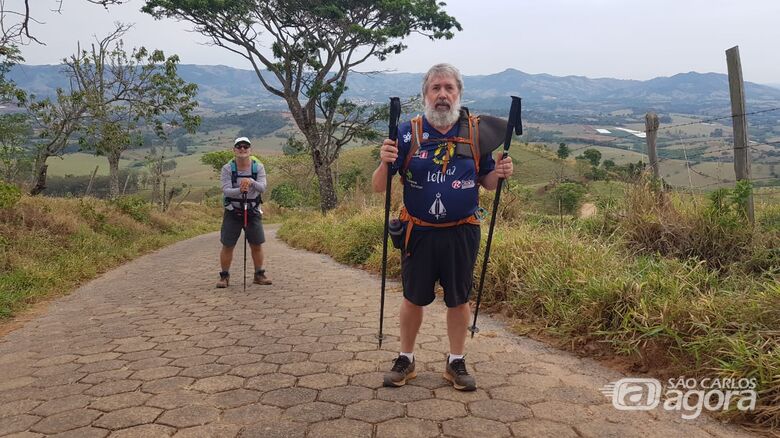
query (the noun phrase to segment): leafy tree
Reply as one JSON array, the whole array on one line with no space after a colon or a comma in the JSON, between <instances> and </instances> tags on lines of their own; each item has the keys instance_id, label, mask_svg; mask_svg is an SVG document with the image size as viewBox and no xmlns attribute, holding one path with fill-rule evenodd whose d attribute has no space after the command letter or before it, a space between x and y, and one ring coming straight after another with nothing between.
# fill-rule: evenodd
<instances>
[{"instance_id":1,"label":"leafy tree","mask_svg":"<svg viewBox=\"0 0 780 438\"><path fill-rule=\"evenodd\" d=\"M598 166L602 156L601 152L596 149L586 149L582 154L576 158L581 159L588 161L593 166Z\"/></svg>"},{"instance_id":2,"label":"leafy tree","mask_svg":"<svg viewBox=\"0 0 780 438\"><path fill-rule=\"evenodd\" d=\"M31 168L31 160L27 151L23 146L25 142L31 135L31 130L27 118L25 114L5 114L0 116L0 177L6 181L11 182L18 181L20 174L28 172Z\"/></svg>"},{"instance_id":3,"label":"leafy tree","mask_svg":"<svg viewBox=\"0 0 780 438\"><path fill-rule=\"evenodd\" d=\"M386 112L374 107L356 104L343 99L349 72L372 57L383 60L390 55L405 50L403 39L413 33L423 34L431 39L452 38L454 28L460 30L461 25L441 8L445 5L434 0L389 0L380 2L361 0L280 0L272 1L250 0L217 1L191 0L148 0L142 10L158 18L168 17L193 22L196 31L210 38L213 43L246 58L251 63L262 86L271 93L285 100L298 127L304 136L319 184L320 206L323 211L335 208L337 200L331 167L343 146L354 139L378 139L379 134L371 127L373 123L386 117ZM259 37L264 31L270 39L270 44L259 43Z\"/></svg>"},{"instance_id":4,"label":"leafy tree","mask_svg":"<svg viewBox=\"0 0 780 438\"><path fill-rule=\"evenodd\" d=\"M582 185L575 183L565 182L557 185L554 189L552 193L554 197L560 204L562 210L568 213L574 213L579 206L587 191Z\"/></svg>"},{"instance_id":5,"label":"leafy tree","mask_svg":"<svg viewBox=\"0 0 780 438\"><path fill-rule=\"evenodd\" d=\"M613 170L616 166L616 163L611 159L605 159L602 164L605 170L609 171Z\"/></svg>"},{"instance_id":6,"label":"leafy tree","mask_svg":"<svg viewBox=\"0 0 780 438\"><path fill-rule=\"evenodd\" d=\"M570 148L564 143L559 143L559 147L557 150L557 154L558 158L562 159L566 159L570 154Z\"/></svg>"},{"instance_id":7,"label":"leafy tree","mask_svg":"<svg viewBox=\"0 0 780 438\"><path fill-rule=\"evenodd\" d=\"M55 99L47 98L38 101L35 96L20 91L17 95L20 106L24 107L27 111L29 119L42 140L36 144L32 175L33 183L29 193L34 196L47 189L47 161L49 157L62 155L70 139L75 132L80 129L85 118L86 106L82 93L73 90L67 91L57 88Z\"/></svg>"},{"instance_id":8,"label":"leafy tree","mask_svg":"<svg viewBox=\"0 0 780 438\"><path fill-rule=\"evenodd\" d=\"M178 56L174 55L166 58L161 50L148 51L145 47L133 49L130 55L126 52L121 38L131 26L117 23L117 27L111 34L93 44L89 50L78 48L77 53L64 61L69 76L84 99L87 116L82 129L81 144L108 158L111 181L110 190L111 198L119 194L118 170L121 156L140 137L140 128L150 125L158 137L165 138L165 126L177 126L180 122L192 133L199 122L199 117L192 114L198 103L193 99L198 88L195 84L187 83L177 74Z\"/></svg>"},{"instance_id":9,"label":"leafy tree","mask_svg":"<svg viewBox=\"0 0 780 438\"><path fill-rule=\"evenodd\" d=\"M232 151L224 150L214 151L206 153L201 156L201 162L212 167L212 169L216 171L218 175L220 174L222 167L232 159L235 157Z\"/></svg>"}]
</instances>

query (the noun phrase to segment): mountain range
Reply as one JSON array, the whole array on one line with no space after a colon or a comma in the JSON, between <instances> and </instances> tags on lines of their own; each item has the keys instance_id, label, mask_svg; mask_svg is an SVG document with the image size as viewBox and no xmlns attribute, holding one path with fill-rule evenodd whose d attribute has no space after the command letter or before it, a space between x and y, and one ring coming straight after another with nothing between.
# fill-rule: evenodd
<instances>
[{"instance_id":1,"label":"mountain range","mask_svg":"<svg viewBox=\"0 0 780 438\"><path fill-rule=\"evenodd\" d=\"M464 76L464 102L473 109L503 111L511 94L523 97L524 111L531 112L578 115L582 116L602 114L621 109L631 109L638 113L654 110L660 113L679 113L709 115L726 113L730 110L728 78L725 74L689 72L642 81L605 78L594 79L581 76L555 76L547 74L530 74L512 68L498 73L487 75ZM263 89L254 71L240 69L219 65L186 65L179 65L179 73L185 80L199 84L198 98L202 106L217 111L264 108L286 110L285 102ZM351 73L348 82L347 97L364 102L385 102L390 95L408 97L419 93L423 73ZM57 87L67 87L67 78L59 65L20 65L14 67L8 76L22 88L38 95L52 95ZM780 88L746 81L745 90L748 108L752 110L780 106Z\"/></svg>"}]
</instances>

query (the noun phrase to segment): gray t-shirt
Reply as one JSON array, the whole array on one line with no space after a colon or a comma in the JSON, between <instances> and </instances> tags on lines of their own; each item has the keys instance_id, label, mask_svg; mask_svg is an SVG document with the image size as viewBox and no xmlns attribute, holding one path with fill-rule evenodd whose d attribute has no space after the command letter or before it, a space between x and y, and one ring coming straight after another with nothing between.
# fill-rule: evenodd
<instances>
[{"instance_id":1,"label":"gray t-shirt","mask_svg":"<svg viewBox=\"0 0 780 438\"><path fill-rule=\"evenodd\" d=\"M237 175L237 185L233 188L232 179L232 173L231 164L229 163L222 167L220 179L222 190L225 197L240 199L241 193L239 186L242 179L247 178L251 180L251 165L245 172L238 168ZM265 170L263 164L257 161L257 180L253 180L251 185L247 194L247 199L252 199L257 198L260 194L264 193L267 187L267 179ZM234 208L242 208L241 202L232 202L226 208L231 211Z\"/></svg>"}]
</instances>

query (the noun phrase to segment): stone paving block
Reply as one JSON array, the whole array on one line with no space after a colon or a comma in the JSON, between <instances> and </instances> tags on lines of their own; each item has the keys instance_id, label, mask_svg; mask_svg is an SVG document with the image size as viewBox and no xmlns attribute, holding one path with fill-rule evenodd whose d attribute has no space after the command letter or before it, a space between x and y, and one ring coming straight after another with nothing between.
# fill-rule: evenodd
<instances>
[{"instance_id":1,"label":"stone paving block","mask_svg":"<svg viewBox=\"0 0 780 438\"><path fill-rule=\"evenodd\" d=\"M178 376L143 383L141 390L149 393L158 394L188 388L196 379Z\"/></svg>"},{"instance_id":2,"label":"stone paving block","mask_svg":"<svg viewBox=\"0 0 780 438\"><path fill-rule=\"evenodd\" d=\"M318 352L312 354L309 360L313 362L320 362L329 364L347 361L353 359L354 353L350 352L338 351L328 351L324 352ZM325 344L328 345L335 345L333 344Z\"/></svg>"},{"instance_id":3,"label":"stone paving block","mask_svg":"<svg viewBox=\"0 0 780 438\"><path fill-rule=\"evenodd\" d=\"M593 415L586 407L576 404L553 401L534 404L530 406L535 418L557 421L572 425L580 424L588 421L592 419Z\"/></svg>"},{"instance_id":4,"label":"stone paving block","mask_svg":"<svg viewBox=\"0 0 780 438\"><path fill-rule=\"evenodd\" d=\"M368 388L374 388L374 389L382 387L383 383L383 379L384 373L380 372L374 372L370 373L366 373L362 374L354 375L350 377L350 384L355 385L364 386Z\"/></svg>"},{"instance_id":5,"label":"stone paving block","mask_svg":"<svg viewBox=\"0 0 780 438\"><path fill-rule=\"evenodd\" d=\"M245 388L256 390L260 392L266 392L282 388L291 387L295 384L296 378L290 375L278 373L271 373L257 376L246 380Z\"/></svg>"},{"instance_id":6,"label":"stone paving block","mask_svg":"<svg viewBox=\"0 0 780 438\"><path fill-rule=\"evenodd\" d=\"M89 374L80 379L80 383L91 384L98 384L110 381L127 379L130 375L134 374L132 370L124 369L117 370L113 370L96 373Z\"/></svg>"},{"instance_id":7,"label":"stone paving block","mask_svg":"<svg viewBox=\"0 0 780 438\"><path fill-rule=\"evenodd\" d=\"M106 412L143 405L153 395L135 391L137 392L128 392L95 399L89 404L89 408Z\"/></svg>"},{"instance_id":8,"label":"stone paving block","mask_svg":"<svg viewBox=\"0 0 780 438\"><path fill-rule=\"evenodd\" d=\"M412 418L397 418L376 425L376 438L383 438L412 437L427 438L431 438L439 436L439 429L436 422Z\"/></svg>"},{"instance_id":9,"label":"stone paving block","mask_svg":"<svg viewBox=\"0 0 780 438\"><path fill-rule=\"evenodd\" d=\"M105 429L116 430L144 424L152 423L162 412L162 410L143 406L139 406L121 409L111 412L105 414L95 421L92 425Z\"/></svg>"},{"instance_id":10,"label":"stone paving block","mask_svg":"<svg viewBox=\"0 0 780 438\"><path fill-rule=\"evenodd\" d=\"M246 378L253 377L263 374L268 374L277 372L279 368L279 365L260 362L251 364L236 366L231 369L228 374L234 375Z\"/></svg>"},{"instance_id":11,"label":"stone paving block","mask_svg":"<svg viewBox=\"0 0 780 438\"><path fill-rule=\"evenodd\" d=\"M212 423L212 424L183 429L176 433L175 438L233 438L237 436L241 430L241 426L229 424L220 424Z\"/></svg>"},{"instance_id":12,"label":"stone paving block","mask_svg":"<svg viewBox=\"0 0 780 438\"><path fill-rule=\"evenodd\" d=\"M512 423L510 427L515 437L532 438L578 438L579 436L571 426L546 420L536 419L523 420L518 422Z\"/></svg>"},{"instance_id":13,"label":"stone paving block","mask_svg":"<svg viewBox=\"0 0 780 438\"><path fill-rule=\"evenodd\" d=\"M118 380L114 381L110 381L96 385L84 391L85 394L92 395L98 397L103 397L126 392L135 391L144 382L136 380Z\"/></svg>"},{"instance_id":14,"label":"stone paving block","mask_svg":"<svg viewBox=\"0 0 780 438\"><path fill-rule=\"evenodd\" d=\"M368 422L373 424L404 416L404 406L398 403L381 400L366 400L347 406L345 412L346 417Z\"/></svg>"},{"instance_id":15,"label":"stone paving block","mask_svg":"<svg viewBox=\"0 0 780 438\"><path fill-rule=\"evenodd\" d=\"M431 390L420 386L415 386L408 384L397 388L383 387L377 388L377 398L383 400L405 403L433 398L433 394Z\"/></svg>"},{"instance_id":16,"label":"stone paving block","mask_svg":"<svg viewBox=\"0 0 780 438\"><path fill-rule=\"evenodd\" d=\"M472 417L460 418L446 421L442 423L442 430L445 435L456 437L467 438L478 436L488 438L499 438L511 436L509 427L499 422L482 418Z\"/></svg>"},{"instance_id":17,"label":"stone paving block","mask_svg":"<svg viewBox=\"0 0 780 438\"><path fill-rule=\"evenodd\" d=\"M105 437L109 435L110 431L104 429L88 426L56 434L51 436L58 438L101 438Z\"/></svg>"},{"instance_id":18,"label":"stone paving block","mask_svg":"<svg viewBox=\"0 0 780 438\"><path fill-rule=\"evenodd\" d=\"M342 405L349 405L364 400L373 399L374 391L368 388L360 386L343 386L341 387L331 388L320 391L318 398L321 401L334 403Z\"/></svg>"},{"instance_id":19,"label":"stone paving block","mask_svg":"<svg viewBox=\"0 0 780 438\"><path fill-rule=\"evenodd\" d=\"M160 366L162 367L151 368L140 370L131 375L130 379L145 381L157 380L170 377L174 377L182 371L181 368L169 366Z\"/></svg>"},{"instance_id":20,"label":"stone paving block","mask_svg":"<svg viewBox=\"0 0 780 438\"><path fill-rule=\"evenodd\" d=\"M293 375L299 377L308 375L317 374L325 372L328 368L327 364L306 361L297 363L287 364L281 365L279 371L282 373Z\"/></svg>"},{"instance_id":21,"label":"stone paving block","mask_svg":"<svg viewBox=\"0 0 780 438\"><path fill-rule=\"evenodd\" d=\"M210 404L222 409L227 409L234 408L257 402L260 398L261 394L259 392L245 389L237 389L235 390L227 391L212 395L209 399Z\"/></svg>"},{"instance_id":22,"label":"stone paving block","mask_svg":"<svg viewBox=\"0 0 780 438\"><path fill-rule=\"evenodd\" d=\"M492 388L488 390L492 398L504 400L524 404L528 404L541 402L545 400L545 396L544 392L532 388L513 386L507 386L501 387Z\"/></svg>"},{"instance_id":23,"label":"stone paving block","mask_svg":"<svg viewBox=\"0 0 780 438\"><path fill-rule=\"evenodd\" d=\"M261 403L254 403L244 406L226 410L222 415L221 420L226 423L233 424L247 425L266 420L271 421L275 421L283 414L283 410L275 406L265 405Z\"/></svg>"},{"instance_id":24,"label":"stone paving block","mask_svg":"<svg viewBox=\"0 0 780 438\"><path fill-rule=\"evenodd\" d=\"M78 394L80 395L73 395L48 401L40 405L31 412L29 413L44 417L53 415L62 412L79 409L87 407L94 397Z\"/></svg>"},{"instance_id":25,"label":"stone paving block","mask_svg":"<svg viewBox=\"0 0 780 438\"><path fill-rule=\"evenodd\" d=\"M175 390L166 392L153 396L147 400L145 404L148 406L170 410L189 405L206 405L210 404L202 393L185 390Z\"/></svg>"},{"instance_id":26,"label":"stone paving block","mask_svg":"<svg viewBox=\"0 0 780 438\"><path fill-rule=\"evenodd\" d=\"M186 406L164 412L156 421L156 423L171 426L177 428L183 428L195 426L199 426L207 424L217 420L220 415L220 411L215 408L207 406Z\"/></svg>"},{"instance_id":27,"label":"stone paving block","mask_svg":"<svg viewBox=\"0 0 780 438\"><path fill-rule=\"evenodd\" d=\"M377 363L359 360L350 360L330 364L328 367L329 372L352 376L359 374L368 373L368 372L377 371Z\"/></svg>"},{"instance_id":28,"label":"stone paving block","mask_svg":"<svg viewBox=\"0 0 780 438\"><path fill-rule=\"evenodd\" d=\"M360 438L371 436L373 428L371 424L353 419L339 419L319 423L312 425L308 437L311 438L331 438L329 437Z\"/></svg>"},{"instance_id":29,"label":"stone paving block","mask_svg":"<svg viewBox=\"0 0 780 438\"><path fill-rule=\"evenodd\" d=\"M432 399L413 402L407 404L407 416L412 417L437 421L443 421L449 419L465 416L467 413L463 403L445 400Z\"/></svg>"},{"instance_id":30,"label":"stone paving block","mask_svg":"<svg viewBox=\"0 0 780 438\"><path fill-rule=\"evenodd\" d=\"M13 433L22 432L26 430L41 420L41 417L25 414L17 415L0 418L0 436L8 435Z\"/></svg>"},{"instance_id":31,"label":"stone paving block","mask_svg":"<svg viewBox=\"0 0 780 438\"><path fill-rule=\"evenodd\" d=\"M308 355L304 353L296 352L283 352L279 353L268 354L263 361L267 362L279 364L285 364L298 363L306 361L308 357Z\"/></svg>"},{"instance_id":32,"label":"stone paving block","mask_svg":"<svg viewBox=\"0 0 780 438\"><path fill-rule=\"evenodd\" d=\"M339 405L322 402L312 402L298 405L285 409L284 416L294 421L305 423L312 423L340 418L343 412L343 407Z\"/></svg>"},{"instance_id":33,"label":"stone paving block","mask_svg":"<svg viewBox=\"0 0 780 438\"><path fill-rule=\"evenodd\" d=\"M239 435L240 438L303 438L306 434L306 424L282 419L258 419L260 420L244 428Z\"/></svg>"},{"instance_id":34,"label":"stone paving block","mask_svg":"<svg viewBox=\"0 0 780 438\"><path fill-rule=\"evenodd\" d=\"M0 405L0 419L14 416L27 413L31 411L41 404L42 402L38 400L29 400L26 399L22 400L18 400L1 404Z\"/></svg>"},{"instance_id":35,"label":"stone paving block","mask_svg":"<svg viewBox=\"0 0 780 438\"><path fill-rule=\"evenodd\" d=\"M320 390L330 388L342 386L346 385L348 381L348 377L340 374L324 373L316 374L300 377L298 380L297 386L302 387L306 387Z\"/></svg>"},{"instance_id":36,"label":"stone paving block","mask_svg":"<svg viewBox=\"0 0 780 438\"><path fill-rule=\"evenodd\" d=\"M162 437L173 436L175 429L173 428L157 424L146 424L144 425L136 426L118 431L113 432L110 436L112 438L141 438Z\"/></svg>"},{"instance_id":37,"label":"stone paving block","mask_svg":"<svg viewBox=\"0 0 780 438\"><path fill-rule=\"evenodd\" d=\"M169 365L184 368L188 368L207 364L214 363L217 358L216 356L206 355L199 355L196 356L181 358L172 361Z\"/></svg>"},{"instance_id":38,"label":"stone paving block","mask_svg":"<svg viewBox=\"0 0 780 438\"><path fill-rule=\"evenodd\" d=\"M159 357L151 357L153 358L148 358L134 361L127 364L128 369L136 371L143 370L160 367L168 365L172 362L172 359Z\"/></svg>"},{"instance_id":39,"label":"stone paving block","mask_svg":"<svg viewBox=\"0 0 780 438\"><path fill-rule=\"evenodd\" d=\"M95 410L85 409L78 409L76 410L68 411L49 416L32 426L30 430L34 432L38 432L46 434L55 434L90 425L96 419L103 413Z\"/></svg>"},{"instance_id":40,"label":"stone paving block","mask_svg":"<svg viewBox=\"0 0 780 438\"><path fill-rule=\"evenodd\" d=\"M198 379L209 377L219 376L225 374L233 368L229 365L212 363L214 364L207 364L194 366L180 371L179 376L192 377Z\"/></svg>"},{"instance_id":41,"label":"stone paving block","mask_svg":"<svg viewBox=\"0 0 780 438\"><path fill-rule=\"evenodd\" d=\"M494 420L504 423L508 423L525 419L530 418L534 415L530 409L522 405L501 400L480 400L468 404L469 410L473 416Z\"/></svg>"},{"instance_id":42,"label":"stone paving block","mask_svg":"<svg viewBox=\"0 0 780 438\"><path fill-rule=\"evenodd\" d=\"M260 400L265 404L286 408L296 405L311 402L315 400L317 395L317 391L305 388L284 388L264 393Z\"/></svg>"}]
</instances>

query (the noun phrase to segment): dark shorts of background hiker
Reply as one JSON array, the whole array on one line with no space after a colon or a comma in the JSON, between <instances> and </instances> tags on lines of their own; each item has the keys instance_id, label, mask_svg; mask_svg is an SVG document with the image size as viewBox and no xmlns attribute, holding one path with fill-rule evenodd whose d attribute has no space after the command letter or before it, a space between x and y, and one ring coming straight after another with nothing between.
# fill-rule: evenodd
<instances>
[{"instance_id":1,"label":"dark shorts of background hiker","mask_svg":"<svg viewBox=\"0 0 780 438\"><path fill-rule=\"evenodd\" d=\"M224 212L221 230L220 240L222 244L228 247L234 247L238 241L243 227L243 217L235 211L225 210ZM264 243L265 237L260 214L249 214L247 221L247 239L250 244L257 245Z\"/></svg>"},{"instance_id":2,"label":"dark shorts of background hiker","mask_svg":"<svg viewBox=\"0 0 780 438\"><path fill-rule=\"evenodd\" d=\"M473 271L477 256L481 234L479 225L466 224L454 227L419 230L417 227L413 228L409 241L410 256L405 255L407 251L402 251L402 274L404 297L415 305L424 306L432 303L435 299L434 287L437 279L445 291L444 298L447 307L456 307L467 302L473 281Z\"/></svg>"}]
</instances>

